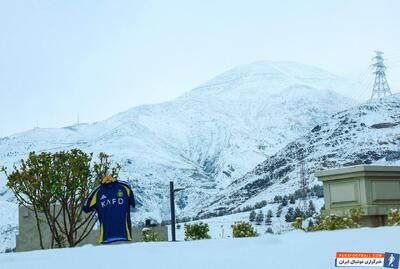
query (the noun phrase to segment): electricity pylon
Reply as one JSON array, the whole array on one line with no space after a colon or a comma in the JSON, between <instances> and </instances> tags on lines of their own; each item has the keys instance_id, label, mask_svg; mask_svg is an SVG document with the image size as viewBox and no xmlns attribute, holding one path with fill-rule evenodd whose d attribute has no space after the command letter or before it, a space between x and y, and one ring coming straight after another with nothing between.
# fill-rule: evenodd
<instances>
[{"instance_id":1,"label":"electricity pylon","mask_svg":"<svg viewBox=\"0 0 400 269\"><path fill-rule=\"evenodd\" d=\"M380 98L391 95L390 87L389 86L386 77L386 66L384 63L383 52L379 51L375 51L376 55L373 59L374 63L370 66L375 69L373 73L375 77L371 99L378 98Z\"/></svg>"},{"instance_id":2,"label":"electricity pylon","mask_svg":"<svg viewBox=\"0 0 400 269\"><path fill-rule=\"evenodd\" d=\"M300 202L300 209L305 213L308 208L308 202L309 194L308 196L309 186L309 179L306 173L305 165L305 161L303 159L300 163L299 180L300 190L301 190L303 195L302 196Z\"/></svg>"}]
</instances>

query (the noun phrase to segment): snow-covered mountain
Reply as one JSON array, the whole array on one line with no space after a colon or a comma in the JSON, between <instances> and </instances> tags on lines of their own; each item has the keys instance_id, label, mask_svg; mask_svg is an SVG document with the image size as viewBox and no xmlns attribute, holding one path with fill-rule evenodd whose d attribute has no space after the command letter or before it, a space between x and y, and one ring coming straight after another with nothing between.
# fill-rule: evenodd
<instances>
[{"instance_id":1,"label":"snow-covered mountain","mask_svg":"<svg viewBox=\"0 0 400 269\"><path fill-rule=\"evenodd\" d=\"M206 204L202 214L223 210L228 211L244 205L252 205L256 202L263 200L271 201L277 195L290 194L299 188L299 172L302 160L305 164L306 174L310 177L311 185L318 183L313 175L315 171L336 167L375 163L386 164L400 164L400 93L386 98L369 101L356 107L337 113L324 123L313 127L308 134L292 142L257 166L250 172L234 181L221 193Z\"/></svg>"},{"instance_id":2,"label":"snow-covered mountain","mask_svg":"<svg viewBox=\"0 0 400 269\"><path fill-rule=\"evenodd\" d=\"M203 207L203 201L217 195L235 179L240 177L288 143L303 135L312 127L327 120L331 114L354 105L353 101L333 91L351 91L352 84L341 78L319 69L291 62L258 62L235 68L217 77L170 102L160 104L140 106L113 116L105 121L56 129L47 129L39 128L4 138L0 140L0 163L10 166L18 160L27 156L30 151L51 151L71 149L77 147L89 152L106 152L112 155L113 160L122 165L121 178L131 181L136 191L138 199L143 205L136 216L142 220L146 217L152 217L159 220L169 212L168 193L168 182L173 179L177 184L187 188L177 198L178 208L193 212ZM3 175L0 181L0 192L5 200L12 197L5 187L5 180Z\"/></svg>"}]
</instances>

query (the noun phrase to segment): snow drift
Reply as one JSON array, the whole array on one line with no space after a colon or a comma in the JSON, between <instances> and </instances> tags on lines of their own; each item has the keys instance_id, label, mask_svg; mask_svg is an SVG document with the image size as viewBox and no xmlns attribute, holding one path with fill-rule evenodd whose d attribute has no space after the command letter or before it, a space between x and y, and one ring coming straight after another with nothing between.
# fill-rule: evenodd
<instances>
[{"instance_id":1,"label":"snow drift","mask_svg":"<svg viewBox=\"0 0 400 269\"><path fill-rule=\"evenodd\" d=\"M351 252L399 252L398 239L400 235L400 227L385 227L383 228L368 228L332 231L306 233L302 232L295 232L279 235L265 235L255 238L193 241L189 242L138 243L121 245L87 246L71 249L61 249L20 253L0 254L0 263L2 268L13 269L39 268L44 269L51 269L56 268L60 269L81 268L120 268L131 267L136 268L191 269L202 268L214 269L228 268L232 269L253 268L267 268L284 269L291 268L306 269L335 268L335 254L342 251Z\"/></svg>"}]
</instances>

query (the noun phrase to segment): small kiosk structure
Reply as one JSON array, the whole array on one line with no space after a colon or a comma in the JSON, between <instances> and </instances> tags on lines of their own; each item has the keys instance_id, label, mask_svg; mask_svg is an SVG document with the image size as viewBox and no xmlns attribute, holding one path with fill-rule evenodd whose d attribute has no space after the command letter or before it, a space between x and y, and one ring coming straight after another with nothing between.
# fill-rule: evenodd
<instances>
[{"instance_id":1,"label":"small kiosk structure","mask_svg":"<svg viewBox=\"0 0 400 269\"><path fill-rule=\"evenodd\" d=\"M372 227L383 226L387 224L387 214L390 209L400 209L400 166L386 166L364 165L354 166L317 172L315 175L323 183L325 206L325 213L341 216L349 213L350 209L355 208L362 208L364 215L362 222L363 225Z\"/></svg>"}]
</instances>

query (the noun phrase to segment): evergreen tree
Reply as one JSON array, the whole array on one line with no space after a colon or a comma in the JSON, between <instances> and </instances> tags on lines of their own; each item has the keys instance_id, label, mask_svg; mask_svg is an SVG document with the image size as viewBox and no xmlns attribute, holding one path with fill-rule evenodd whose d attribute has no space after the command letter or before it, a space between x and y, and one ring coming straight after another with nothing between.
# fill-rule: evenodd
<instances>
[{"instance_id":1,"label":"evergreen tree","mask_svg":"<svg viewBox=\"0 0 400 269\"><path fill-rule=\"evenodd\" d=\"M309 202L307 213L307 217L309 217L313 216L316 212L316 210L313 202L312 201L311 199Z\"/></svg>"},{"instance_id":2,"label":"evergreen tree","mask_svg":"<svg viewBox=\"0 0 400 269\"><path fill-rule=\"evenodd\" d=\"M272 223L272 212L273 211L269 210L266 216L265 223L267 225L271 225Z\"/></svg>"},{"instance_id":3,"label":"evergreen tree","mask_svg":"<svg viewBox=\"0 0 400 269\"><path fill-rule=\"evenodd\" d=\"M250 213L249 217L249 221L252 222L254 222L256 218L256 213L253 209Z\"/></svg>"},{"instance_id":4,"label":"evergreen tree","mask_svg":"<svg viewBox=\"0 0 400 269\"><path fill-rule=\"evenodd\" d=\"M300 208L297 207L294 212L294 217L295 219L299 217L302 218L306 217L305 216L304 212L302 212Z\"/></svg>"},{"instance_id":5,"label":"evergreen tree","mask_svg":"<svg viewBox=\"0 0 400 269\"><path fill-rule=\"evenodd\" d=\"M286 196L282 199L282 201L281 205L284 207L288 205L288 200Z\"/></svg>"},{"instance_id":6,"label":"evergreen tree","mask_svg":"<svg viewBox=\"0 0 400 269\"><path fill-rule=\"evenodd\" d=\"M276 214L276 217L280 217L282 213L282 209L283 207L281 203L278 207Z\"/></svg>"},{"instance_id":7,"label":"evergreen tree","mask_svg":"<svg viewBox=\"0 0 400 269\"><path fill-rule=\"evenodd\" d=\"M258 214L256 216L255 221L257 225L261 225L261 224L264 220L264 215L261 209Z\"/></svg>"},{"instance_id":8,"label":"evergreen tree","mask_svg":"<svg viewBox=\"0 0 400 269\"><path fill-rule=\"evenodd\" d=\"M288 222L293 222L295 220L294 209L290 207L288 210L286 215L285 216L285 221Z\"/></svg>"},{"instance_id":9,"label":"evergreen tree","mask_svg":"<svg viewBox=\"0 0 400 269\"><path fill-rule=\"evenodd\" d=\"M313 196L318 196L316 197L320 198L324 197L323 190L323 186L319 185L314 185L311 190L311 192Z\"/></svg>"},{"instance_id":10,"label":"evergreen tree","mask_svg":"<svg viewBox=\"0 0 400 269\"><path fill-rule=\"evenodd\" d=\"M276 203L280 203L282 200L282 196L278 195L277 194L274 198L274 202Z\"/></svg>"},{"instance_id":11,"label":"evergreen tree","mask_svg":"<svg viewBox=\"0 0 400 269\"><path fill-rule=\"evenodd\" d=\"M257 209L259 209L267 205L267 201L265 200L262 201L257 203L255 203L254 207Z\"/></svg>"},{"instance_id":12,"label":"evergreen tree","mask_svg":"<svg viewBox=\"0 0 400 269\"><path fill-rule=\"evenodd\" d=\"M274 234L273 233L273 231L271 227L268 227L266 231L266 233Z\"/></svg>"},{"instance_id":13,"label":"evergreen tree","mask_svg":"<svg viewBox=\"0 0 400 269\"><path fill-rule=\"evenodd\" d=\"M267 218L268 216L271 217L273 216L273 214L272 210L268 210L267 214Z\"/></svg>"},{"instance_id":14,"label":"evergreen tree","mask_svg":"<svg viewBox=\"0 0 400 269\"><path fill-rule=\"evenodd\" d=\"M290 195L289 198L289 203L291 204L295 204L295 199L294 195Z\"/></svg>"}]
</instances>

